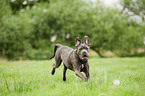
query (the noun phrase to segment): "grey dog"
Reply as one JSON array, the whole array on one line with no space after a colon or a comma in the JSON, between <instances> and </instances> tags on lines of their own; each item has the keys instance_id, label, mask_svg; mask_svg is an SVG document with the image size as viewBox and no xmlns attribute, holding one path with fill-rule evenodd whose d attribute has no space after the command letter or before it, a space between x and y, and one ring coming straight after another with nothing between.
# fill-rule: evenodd
<instances>
[{"instance_id":1,"label":"grey dog","mask_svg":"<svg viewBox=\"0 0 145 96\"><path fill-rule=\"evenodd\" d=\"M88 36L85 36L84 39L84 44L82 44L80 39L79 38L78 36L76 39L75 45L77 49L75 49L75 50L71 48L66 46L62 46L61 44L56 44L54 48L54 55L50 57L51 60L54 56L55 58L55 63L53 64L53 68L51 72L52 75L54 75L55 71L55 69L59 67L59 65L60 67L62 60L64 64L63 75L63 81L66 81L66 73L67 69L69 69L75 72L77 76L81 78L85 81L87 81L88 80L90 76L89 69L89 64L88 62L90 47L89 48L90 45ZM81 72L83 72L87 75L85 77Z\"/></svg>"}]
</instances>

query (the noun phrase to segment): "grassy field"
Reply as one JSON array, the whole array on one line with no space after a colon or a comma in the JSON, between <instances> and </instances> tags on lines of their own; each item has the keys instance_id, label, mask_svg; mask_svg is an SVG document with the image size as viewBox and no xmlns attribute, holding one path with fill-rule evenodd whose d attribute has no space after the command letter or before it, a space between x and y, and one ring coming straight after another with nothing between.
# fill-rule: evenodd
<instances>
[{"instance_id":1,"label":"grassy field","mask_svg":"<svg viewBox=\"0 0 145 96\"><path fill-rule=\"evenodd\" d=\"M76 76L75 73L69 70L67 72L67 81L65 82L62 81L62 71L63 67L61 64L61 67L57 69L55 74L53 77L50 73L54 59L50 61L19 61L1 62L0 65L0 96L141 96L145 95L145 57L141 57L143 58L105 58L107 59L99 58L91 58L89 59L90 67L91 79L87 82L85 82L81 79ZM120 84L115 86L114 81L115 80L119 80Z\"/></svg>"}]
</instances>

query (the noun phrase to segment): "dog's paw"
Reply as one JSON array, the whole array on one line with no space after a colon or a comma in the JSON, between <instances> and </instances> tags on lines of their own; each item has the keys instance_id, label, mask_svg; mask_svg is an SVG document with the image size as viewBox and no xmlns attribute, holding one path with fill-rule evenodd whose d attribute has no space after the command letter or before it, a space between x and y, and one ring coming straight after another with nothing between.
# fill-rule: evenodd
<instances>
[{"instance_id":1,"label":"dog's paw","mask_svg":"<svg viewBox=\"0 0 145 96\"><path fill-rule=\"evenodd\" d=\"M53 76L55 72L55 70L52 70L51 73Z\"/></svg>"},{"instance_id":2,"label":"dog's paw","mask_svg":"<svg viewBox=\"0 0 145 96\"><path fill-rule=\"evenodd\" d=\"M85 77L83 80L86 82L88 81L88 78Z\"/></svg>"},{"instance_id":3,"label":"dog's paw","mask_svg":"<svg viewBox=\"0 0 145 96\"><path fill-rule=\"evenodd\" d=\"M66 81L66 78L63 78L63 81Z\"/></svg>"}]
</instances>

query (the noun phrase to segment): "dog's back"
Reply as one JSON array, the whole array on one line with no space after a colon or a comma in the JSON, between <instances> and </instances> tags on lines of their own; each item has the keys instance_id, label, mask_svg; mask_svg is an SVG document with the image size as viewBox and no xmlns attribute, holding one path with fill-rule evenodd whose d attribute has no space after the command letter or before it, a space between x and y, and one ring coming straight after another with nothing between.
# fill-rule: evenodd
<instances>
[{"instance_id":1,"label":"dog's back","mask_svg":"<svg viewBox=\"0 0 145 96\"><path fill-rule=\"evenodd\" d=\"M67 46L63 46L60 44L56 44L54 48L54 52L53 56L50 57L50 59L54 58L55 56L55 54L62 54L63 56L66 55L69 53L75 49L73 49ZM66 54L66 53L67 53L67 54Z\"/></svg>"},{"instance_id":2,"label":"dog's back","mask_svg":"<svg viewBox=\"0 0 145 96\"><path fill-rule=\"evenodd\" d=\"M72 54L74 50L74 49L71 48L67 46L63 46L59 48L56 52L56 55L58 55L54 57L58 57L59 56L62 60L64 63L68 63L70 61L67 61L71 59L69 59Z\"/></svg>"}]
</instances>

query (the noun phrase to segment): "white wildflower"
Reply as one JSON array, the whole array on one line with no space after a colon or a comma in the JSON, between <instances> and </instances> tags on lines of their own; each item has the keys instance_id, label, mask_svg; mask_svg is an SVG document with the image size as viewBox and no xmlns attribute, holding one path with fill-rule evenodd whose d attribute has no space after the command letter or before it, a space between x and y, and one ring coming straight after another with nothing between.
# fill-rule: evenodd
<instances>
[{"instance_id":1,"label":"white wildflower","mask_svg":"<svg viewBox=\"0 0 145 96\"><path fill-rule=\"evenodd\" d=\"M54 42L56 40L57 36L55 35L51 37L51 42Z\"/></svg>"},{"instance_id":2,"label":"white wildflower","mask_svg":"<svg viewBox=\"0 0 145 96\"><path fill-rule=\"evenodd\" d=\"M15 0L11 0L11 2L15 2Z\"/></svg>"},{"instance_id":3,"label":"white wildflower","mask_svg":"<svg viewBox=\"0 0 145 96\"><path fill-rule=\"evenodd\" d=\"M120 83L120 81L118 80L114 80L114 85L119 85Z\"/></svg>"},{"instance_id":4,"label":"white wildflower","mask_svg":"<svg viewBox=\"0 0 145 96\"><path fill-rule=\"evenodd\" d=\"M47 12L47 9L43 9L43 12Z\"/></svg>"},{"instance_id":5,"label":"white wildflower","mask_svg":"<svg viewBox=\"0 0 145 96\"><path fill-rule=\"evenodd\" d=\"M66 36L67 40L70 36L70 34L67 34Z\"/></svg>"},{"instance_id":6,"label":"white wildflower","mask_svg":"<svg viewBox=\"0 0 145 96\"><path fill-rule=\"evenodd\" d=\"M24 0L23 5L26 5L27 3L27 1L25 1Z\"/></svg>"}]
</instances>

